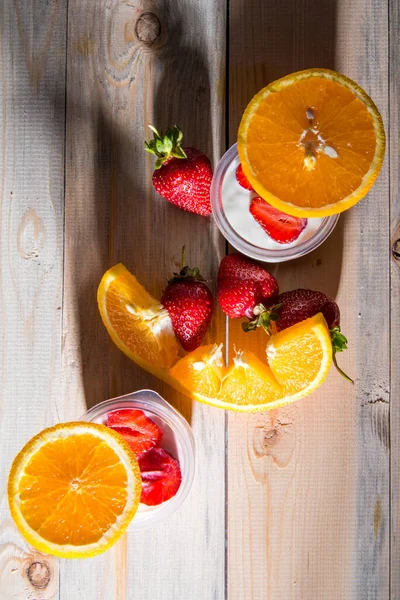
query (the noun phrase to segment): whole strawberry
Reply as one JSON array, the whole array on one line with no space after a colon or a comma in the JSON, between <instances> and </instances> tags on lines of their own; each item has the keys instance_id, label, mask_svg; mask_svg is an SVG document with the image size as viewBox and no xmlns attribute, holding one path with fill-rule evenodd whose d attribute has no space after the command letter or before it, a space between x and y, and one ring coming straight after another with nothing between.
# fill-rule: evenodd
<instances>
[{"instance_id":1,"label":"whole strawberry","mask_svg":"<svg viewBox=\"0 0 400 600\"><path fill-rule=\"evenodd\" d=\"M322 292L305 289L297 289L281 293L277 300L279 318L276 322L276 327L278 331L285 329L320 312L323 314L330 330L340 325L340 311L338 305L330 298Z\"/></svg>"},{"instance_id":2,"label":"whole strawberry","mask_svg":"<svg viewBox=\"0 0 400 600\"><path fill-rule=\"evenodd\" d=\"M192 269L185 265L185 254L183 249L182 268L179 274L175 274L162 294L161 302L168 311L175 334L183 348L187 351L191 351L200 346L207 331L212 318L214 302L213 297L203 278L200 274L198 268Z\"/></svg>"},{"instance_id":3,"label":"whole strawberry","mask_svg":"<svg viewBox=\"0 0 400 600\"><path fill-rule=\"evenodd\" d=\"M217 296L218 302L221 308L229 317L234 318L244 317L253 318L255 307L259 304L271 305L277 298L279 291L278 283L272 274L253 260L236 253L224 257L220 264L218 274L218 283Z\"/></svg>"},{"instance_id":4,"label":"whole strawberry","mask_svg":"<svg viewBox=\"0 0 400 600\"><path fill-rule=\"evenodd\" d=\"M211 215L210 193L212 174L211 162L205 154L195 148L183 148L181 145L183 134L177 126L167 129L166 134L160 134L154 126L148 125L154 134L153 139L145 143L145 149L156 156L155 169L152 178L153 186L158 193L171 203L186 211L205 216Z\"/></svg>"}]
</instances>

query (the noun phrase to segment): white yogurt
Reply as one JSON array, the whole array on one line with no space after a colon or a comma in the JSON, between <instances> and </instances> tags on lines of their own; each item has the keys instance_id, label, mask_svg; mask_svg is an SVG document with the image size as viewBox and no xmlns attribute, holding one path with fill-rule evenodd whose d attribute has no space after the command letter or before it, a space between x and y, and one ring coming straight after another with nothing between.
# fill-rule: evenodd
<instances>
[{"instance_id":1,"label":"white yogurt","mask_svg":"<svg viewBox=\"0 0 400 600\"><path fill-rule=\"evenodd\" d=\"M240 162L239 158L237 155L231 162L226 171L223 179L222 188L222 206L228 222L238 235L248 242L260 248L270 250L280 250L297 246L312 237L320 227L324 220L323 218L308 219L307 225L298 238L293 242L286 244L281 244L272 239L255 219L250 212L249 208L252 199L259 194L245 189L236 181L236 170Z\"/></svg>"}]
</instances>

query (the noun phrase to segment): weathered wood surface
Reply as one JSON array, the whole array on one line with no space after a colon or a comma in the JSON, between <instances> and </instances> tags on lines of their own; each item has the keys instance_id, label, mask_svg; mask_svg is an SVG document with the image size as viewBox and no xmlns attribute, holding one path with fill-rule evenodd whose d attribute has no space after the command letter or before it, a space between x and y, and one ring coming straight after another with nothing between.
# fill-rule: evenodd
<instances>
[{"instance_id":1,"label":"weathered wood surface","mask_svg":"<svg viewBox=\"0 0 400 600\"><path fill-rule=\"evenodd\" d=\"M2 600L28 599L50 600L58 590L58 561L29 549L13 525L8 510L6 490L9 469L13 458L25 442L42 429L58 421L59 398L61 374L61 340L63 249L65 55L66 29L66 10L63 2L54 2L48 5L17 0L0 4L0 309L0 596Z\"/></svg>"},{"instance_id":2,"label":"weathered wood surface","mask_svg":"<svg viewBox=\"0 0 400 600\"><path fill-rule=\"evenodd\" d=\"M172 600L383 600L399 598L400 386L397 365L400 305L399 266L390 256L390 245L400 237L398 185L399 6L390 0L390 97L388 83L388 5L374 0L337 1L229 0L229 28L224 0L73 0L62 2L5 0L0 5L0 337L0 496L0 600ZM234 142L241 113L254 92L276 77L310 66L334 67L357 80L374 97L389 129L389 96L391 133L391 209L389 213L389 159L369 197L343 217L331 238L316 252L295 262L273 267L283 289L312 286L337 297L351 349L341 359L357 382L353 390L333 372L324 387L311 397L280 411L248 416L232 414L191 403L133 365L111 344L96 312L96 288L103 272L119 260L132 270L154 295L159 295L168 275L178 264L182 244L188 245L188 256L214 284L218 264L226 247L211 221L182 213L154 194L151 184L152 159L142 151L149 121L163 127L176 121L186 132L186 142L207 151L216 163L225 148L225 87L228 92L229 144ZM176 515L155 529L130 533L109 553L88 561L59 561L28 549L9 518L5 492L8 472L13 456L32 435L54 422L78 418L88 407L104 399L145 387L156 389L183 412L194 428L197 447L197 474L191 495ZM248 338L231 325L229 347L245 343L261 354L266 343L260 331ZM218 310L209 338L225 339L225 321ZM389 521L389 443L391 439L391 525ZM389 433L389 386L391 382L391 437ZM388 571L390 534L392 577Z\"/></svg>"},{"instance_id":3,"label":"weathered wood surface","mask_svg":"<svg viewBox=\"0 0 400 600\"><path fill-rule=\"evenodd\" d=\"M379 180L367 199L341 218L338 228L324 245L306 258L273 268L283 290L306 287L322 290L337 298L342 310L343 330L349 338L350 351L340 357L347 370L357 378L354 389L333 372L321 390L309 398L278 411L256 416L228 415L228 600L301 599L346 600L385 599L389 597L389 293L389 209L388 164L387 159ZM252 1L230 0L229 87L229 113L230 143L234 142L241 113L251 96L268 82L293 71L316 66L335 68L358 81L375 98L386 124L388 120L388 34L387 5L373 1L339 2ZM264 334L260 331L251 343L262 356L265 346ZM244 342L244 334L231 325L230 339L240 347ZM379 335L373 333L378 321Z\"/></svg>"},{"instance_id":4,"label":"weathered wood surface","mask_svg":"<svg viewBox=\"0 0 400 600\"><path fill-rule=\"evenodd\" d=\"M390 402L391 448L391 576L390 584L391 600L397 600L400 596L400 445L400 348L399 344L400 336L400 175L399 164L400 130L400 105L399 101L400 93L400 55L398 41L400 26L400 4L395 0L391 0L390 5L390 63L389 67L390 121L390 181L391 215L390 223L392 239L391 296L391 394Z\"/></svg>"},{"instance_id":5,"label":"weathered wood surface","mask_svg":"<svg viewBox=\"0 0 400 600\"><path fill-rule=\"evenodd\" d=\"M115 549L85 566L72 562L62 562L60 599L70 600L77 585L82 597L106 600L132 598L143 600L169 600L173 598L223 598L225 571L225 458L225 416L223 412L192 403L134 365L110 341L97 312L96 289L104 270L122 261L155 296L159 297L167 279L180 262L182 244L186 244L188 260L200 267L207 278L213 281L224 244L211 221L179 210L155 195L151 183L153 160L144 150L143 140L151 134L146 124L154 123L161 128L176 122L183 128L187 145L196 145L217 158L221 152L224 106L220 88L225 76L225 24L224 5L214 0L191 2L142 1L120 2L70 0L67 61L66 188L63 371L65 417L72 418L83 413L86 407L104 399L148 387L157 390L191 421L196 438L197 466L195 482L189 498L173 518L153 529L129 533ZM220 314L213 324L213 336L223 336L224 324Z\"/></svg>"}]
</instances>

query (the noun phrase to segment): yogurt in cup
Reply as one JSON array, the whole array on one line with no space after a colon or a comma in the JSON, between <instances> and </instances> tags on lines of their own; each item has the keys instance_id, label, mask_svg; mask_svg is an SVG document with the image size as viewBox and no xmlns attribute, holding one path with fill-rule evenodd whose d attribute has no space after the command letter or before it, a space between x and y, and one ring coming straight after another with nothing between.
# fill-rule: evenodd
<instances>
[{"instance_id":1,"label":"yogurt in cup","mask_svg":"<svg viewBox=\"0 0 400 600\"><path fill-rule=\"evenodd\" d=\"M181 505L189 493L194 478L195 466L195 445L192 429L182 415L157 393L150 390L141 390L130 394L107 400L96 405L87 411L80 420L102 424L106 424L107 416L110 412L123 409L140 409L163 430L163 436L160 446L168 452L179 461L182 477L181 484L175 496L157 506L148 506L140 503L137 511L128 528L129 531L150 527L155 525L175 512Z\"/></svg>"},{"instance_id":2,"label":"yogurt in cup","mask_svg":"<svg viewBox=\"0 0 400 600\"><path fill-rule=\"evenodd\" d=\"M235 249L248 256L257 260L273 263L288 261L304 255L316 249L331 234L339 219L339 215L334 215L329 217L308 219L306 227L295 241L285 244L281 244L273 240L253 217L249 209L251 200L259 194L245 189L236 181L236 170L240 162L236 143L224 155L218 164L212 180L211 193L211 204L214 218L219 229L226 239Z\"/></svg>"}]
</instances>

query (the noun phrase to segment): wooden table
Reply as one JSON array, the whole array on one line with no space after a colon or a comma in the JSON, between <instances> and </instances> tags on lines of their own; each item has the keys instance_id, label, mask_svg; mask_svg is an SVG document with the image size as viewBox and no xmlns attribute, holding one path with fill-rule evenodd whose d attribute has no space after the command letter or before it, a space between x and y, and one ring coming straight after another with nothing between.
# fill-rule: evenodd
<instances>
[{"instance_id":1,"label":"wooden table","mask_svg":"<svg viewBox=\"0 0 400 600\"><path fill-rule=\"evenodd\" d=\"M162 0L3 0L0 4L0 248L0 440L1 448L0 600L383 600L400 598L400 518L399 495L400 418L398 353L400 329L400 272L391 254L400 212L398 150L400 76L399 3L395 0ZM212 282L227 246L211 220L183 213L154 194L151 183L153 159L142 150L148 122L164 127L175 122L183 128L186 142L207 151L215 163L234 140L241 114L251 96L268 82L289 72L313 66L334 68L355 79L373 96L384 118L389 144L383 171L368 198L342 217L332 237L319 249L303 259L273 267L283 289L311 286L337 297L350 347L341 362L356 379L354 389L332 372L322 389L308 398L282 410L253 415L231 414L189 401L135 366L110 341L96 310L96 288L104 270L121 260L155 296L159 295L185 244L191 264L197 264ZM41 429L60 421L73 420L98 401L145 387L154 388L186 415L195 431L198 469L191 494L178 513L155 529L130 534L105 555L86 561L59 561L28 548L10 520L6 497L6 482L11 461L23 444ZM224 341L227 324L218 309L209 338ZM244 341L237 328L229 324L229 348ZM256 334L245 343L260 352L266 340Z\"/></svg>"}]
</instances>

